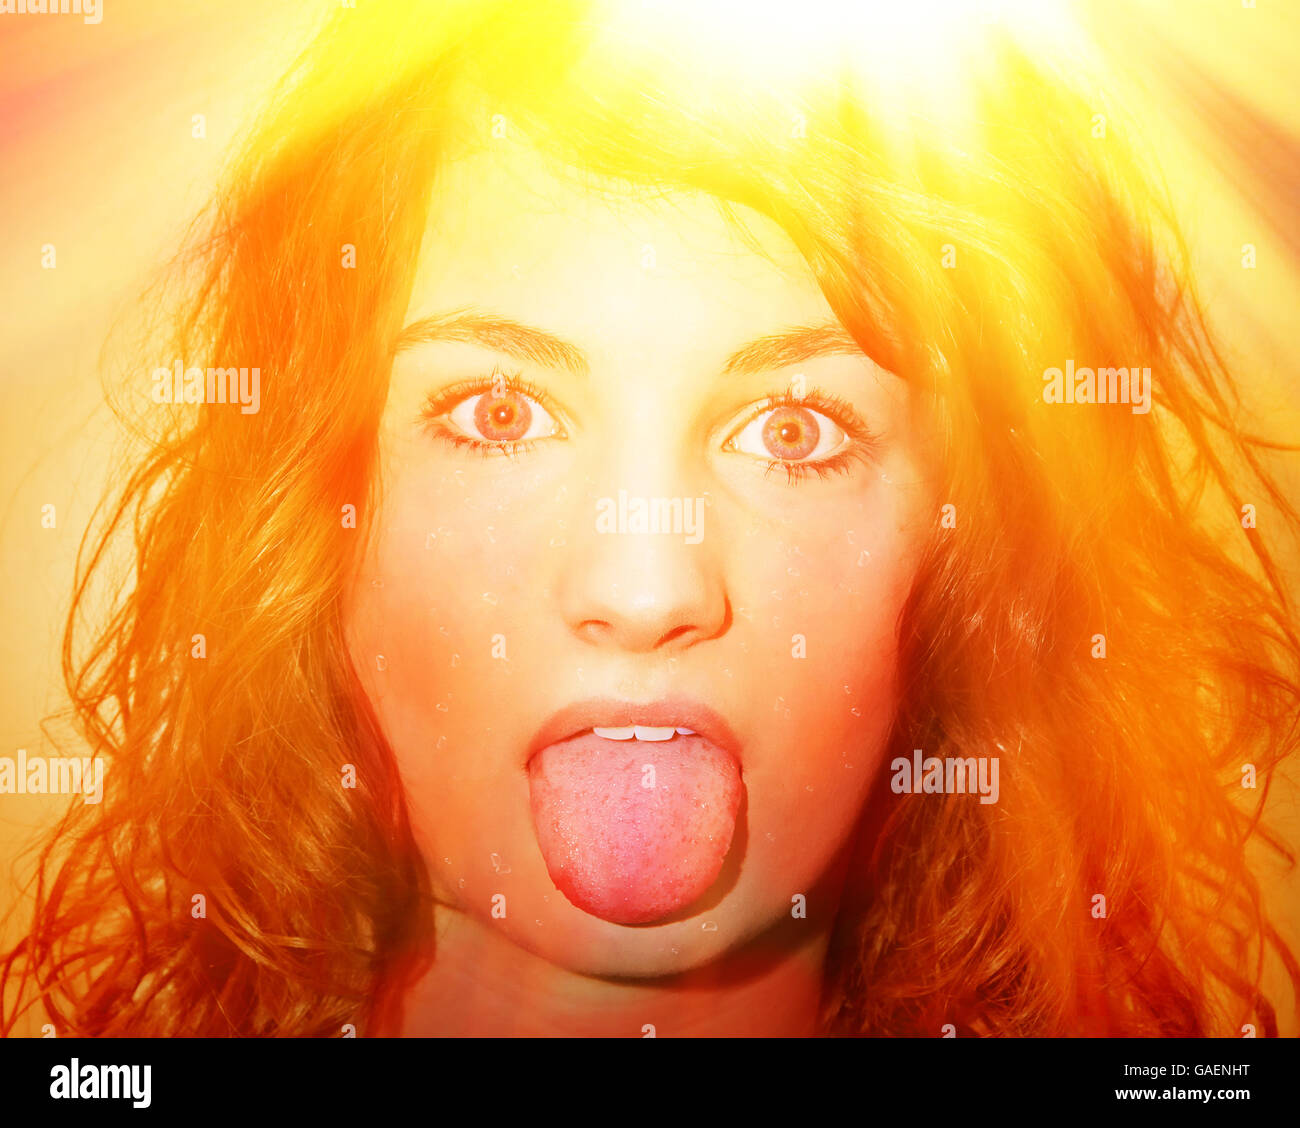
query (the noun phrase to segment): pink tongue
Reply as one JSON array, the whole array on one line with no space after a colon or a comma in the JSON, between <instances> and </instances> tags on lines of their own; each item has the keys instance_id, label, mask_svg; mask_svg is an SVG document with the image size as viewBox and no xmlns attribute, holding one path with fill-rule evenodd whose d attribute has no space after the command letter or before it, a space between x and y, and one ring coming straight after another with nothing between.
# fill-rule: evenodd
<instances>
[{"instance_id":1,"label":"pink tongue","mask_svg":"<svg viewBox=\"0 0 1300 1128\"><path fill-rule=\"evenodd\" d=\"M590 733L549 746L534 756L529 766L532 814L538 841L552 881L575 906L597 917L619 924L639 924L658 920L693 902L716 880L731 842L743 788L737 764L727 753L699 735L677 736L668 742L610 741Z\"/></svg>"}]
</instances>

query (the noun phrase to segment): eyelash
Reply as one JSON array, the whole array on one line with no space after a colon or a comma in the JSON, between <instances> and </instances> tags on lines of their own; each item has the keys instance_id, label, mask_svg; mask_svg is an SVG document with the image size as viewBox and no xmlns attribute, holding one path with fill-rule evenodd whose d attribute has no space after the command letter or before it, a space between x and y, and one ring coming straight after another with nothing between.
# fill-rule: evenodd
<instances>
[{"instance_id":1,"label":"eyelash","mask_svg":"<svg viewBox=\"0 0 1300 1128\"><path fill-rule=\"evenodd\" d=\"M793 462L777 459L768 461L764 476L784 467L788 484L800 483L812 472L822 479L832 474L848 473L855 462L866 464L872 460L878 447L879 437L871 431L847 402L840 397L812 388L801 396L785 393L769 396L757 405L733 433L733 437L757 417L776 408L787 406L800 406L816 410L832 419L851 441L847 448L817 462ZM441 415L467 397L491 389L499 379L504 379L506 388L534 399L554 415L544 392L517 372L506 372L497 367L486 377L464 381L428 395L420 415L430 433L456 447L487 457L497 454L513 457L534 447L539 440L533 439L494 443L451 431L441 425Z\"/></svg>"},{"instance_id":2,"label":"eyelash","mask_svg":"<svg viewBox=\"0 0 1300 1128\"><path fill-rule=\"evenodd\" d=\"M504 381L507 390L524 395L540 403L555 417L544 392L522 376L521 372L507 372L495 366L488 376L464 381L428 395L420 416L428 432L457 448L488 457L498 454L513 457L533 448L539 440L532 439L498 442L489 442L449 430L441 425L441 416L465 398L492 389L499 379Z\"/></svg>"},{"instance_id":3,"label":"eyelash","mask_svg":"<svg viewBox=\"0 0 1300 1128\"><path fill-rule=\"evenodd\" d=\"M736 430L737 434L756 418L775 408L797 406L816 410L832 419L851 441L848 447L828 457L815 462L794 462L778 459L769 460L764 473L765 478L778 468L785 468L788 485L804 481L811 472L824 479L832 474L847 474L855 462L865 465L872 461L878 449L879 436L872 432L844 399L816 388L810 388L800 397L788 392L769 396L755 407Z\"/></svg>"}]
</instances>

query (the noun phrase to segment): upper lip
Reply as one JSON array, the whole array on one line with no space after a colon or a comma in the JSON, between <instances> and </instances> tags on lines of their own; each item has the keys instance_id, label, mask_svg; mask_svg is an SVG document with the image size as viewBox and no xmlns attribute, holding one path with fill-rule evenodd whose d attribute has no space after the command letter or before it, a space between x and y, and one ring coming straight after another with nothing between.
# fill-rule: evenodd
<instances>
[{"instance_id":1,"label":"upper lip","mask_svg":"<svg viewBox=\"0 0 1300 1128\"><path fill-rule=\"evenodd\" d=\"M741 745L730 725L716 710L699 702L683 698L663 699L642 703L609 698L576 702L557 711L540 726L527 748L527 761L548 745L565 740L597 727L625 727L635 725L658 727L687 727L707 739L739 761Z\"/></svg>"}]
</instances>

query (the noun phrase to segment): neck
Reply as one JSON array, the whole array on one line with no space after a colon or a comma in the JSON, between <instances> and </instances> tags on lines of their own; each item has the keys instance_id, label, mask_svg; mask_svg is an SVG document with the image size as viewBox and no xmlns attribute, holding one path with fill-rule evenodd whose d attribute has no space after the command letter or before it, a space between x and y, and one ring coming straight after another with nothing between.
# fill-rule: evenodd
<instances>
[{"instance_id":1,"label":"neck","mask_svg":"<svg viewBox=\"0 0 1300 1128\"><path fill-rule=\"evenodd\" d=\"M406 993L398 1032L405 1036L646 1036L648 1024L658 1036L806 1036L816 1033L828 936L825 930L810 931L791 945L765 934L747 947L695 970L653 980L613 980L588 977L557 966L513 944L489 926L453 910L439 908L437 956L428 971Z\"/></svg>"}]
</instances>

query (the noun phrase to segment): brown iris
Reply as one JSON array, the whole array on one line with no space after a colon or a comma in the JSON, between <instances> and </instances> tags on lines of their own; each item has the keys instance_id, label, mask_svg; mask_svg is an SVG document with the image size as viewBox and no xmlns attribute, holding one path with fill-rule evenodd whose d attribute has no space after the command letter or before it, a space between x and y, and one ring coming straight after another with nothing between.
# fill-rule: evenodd
<instances>
[{"instance_id":1,"label":"brown iris","mask_svg":"<svg viewBox=\"0 0 1300 1128\"><path fill-rule=\"evenodd\" d=\"M529 429L532 419L531 409L526 398L512 391L499 396L489 393L482 395L475 407L474 414L475 425L483 437L491 441L503 442L514 441L523 437Z\"/></svg>"},{"instance_id":2,"label":"brown iris","mask_svg":"<svg viewBox=\"0 0 1300 1128\"><path fill-rule=\"evenodd\" d=\"M769 416L762 429L763 443L774 458L789 461L796 461L804 458L816 448L820 437L820 429L814 415L806 409L798 406L786 406L775 409Z\"/></svg>"}]
</instances>

